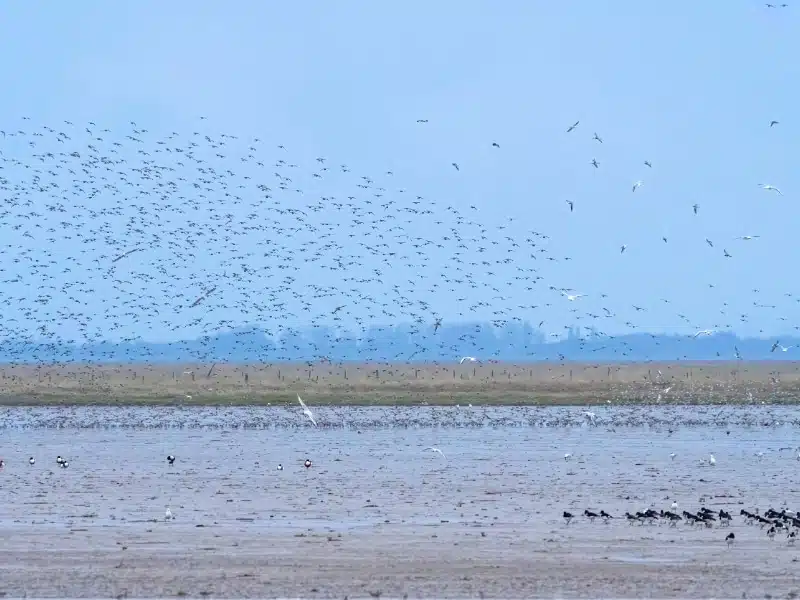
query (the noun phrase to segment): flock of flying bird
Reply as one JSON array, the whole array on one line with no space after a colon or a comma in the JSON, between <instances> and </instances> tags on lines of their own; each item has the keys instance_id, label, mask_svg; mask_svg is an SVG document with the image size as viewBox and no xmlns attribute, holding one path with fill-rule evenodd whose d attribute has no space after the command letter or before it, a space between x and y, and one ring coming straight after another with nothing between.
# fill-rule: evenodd
<instances>
[{"instance_id":1,"label":"flock of flying bird","mask_svg":"<svg viewBox=\"0 0 800 600\"><path fill-rule=\"evenodd\" d=\"M548 234L524 226L512 216L493 220L455 198L441 201L402 188L391 170L371 176L327 157L294 158L287 146L255 137L209 132L204 118L195 131L156 133L135 122L115 131L94 122L39 124L27 117L0 132L0 188L4 197L0 213L0 300L8 309L0 326L3 353L13 361L32 354L37 362L68 362L78 349L92 348L89 362L109 360L110 338L140 349L142 340L173 338L191 359L205 359L212 336L233 331L259 355L259 336L240 330L243 326L265 325L263 338L279 339L287 355L298 349L297 332L302 323L312 326L308 360L323 360L345 336L341 331L354 326L362 342L358 352L363 360L411 361L434 348L440 360L491 360L478 331L463 331L456 341L442 339L443 309L450 306L446 321L473 321L484 316L496 327L524 320L560 304L574 322L592 325L594 339L611 338L604 328L639 327L632 319L618 316L611 294L581 292L563 285L550 285L571 257L559 254ZM387 323L405 326L412 350L386 348L369 339L371 327ZM677 312L690 341L695 331L711 332L731 328L733 320L748 321L748 314L734 314L724 306L712 331ZM538 327L562 331L567 325L538 320ZM580 120L565 130L572 136L581 133ZM777 186L762 184L763 190L782 196ZM758 310L777 306L755 300ZM634 194L644 185L640 179L632 184ZM464 169L455 161L452 166L463 176ZM648 309L634 304L635 315ZM644 159L647 169L659 167ZM595 132L597 144L607 143Z\"/></svg>"}]
</instances>

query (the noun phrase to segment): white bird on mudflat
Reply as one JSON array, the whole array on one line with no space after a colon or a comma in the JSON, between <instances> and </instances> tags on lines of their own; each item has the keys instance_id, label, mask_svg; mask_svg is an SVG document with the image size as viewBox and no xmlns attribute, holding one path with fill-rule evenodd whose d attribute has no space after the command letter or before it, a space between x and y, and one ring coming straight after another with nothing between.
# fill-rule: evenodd
<instances>
[{"instance_id":1,"label":"white bird on mudflat","mask_svg":"<svg viewBox=\"0 0 800 600\"><path fill-rule=\"evenodd\" d=\"M173 516L171 511L169 507L167 505L165 513L165 520L168 520L173 519Z\"/></svg>"},{"instance_id":2,"label":"white bird on mudflat","mask_svg":"<svg viewBox=\"0 0 800 600\"><path fill-rule=\"evenodd\" d=\"M783 195L781 191L777 187L767 184L758 184L761 188L767 191L773 191L777 193L779 195Z\"/></svg>"},{"instance_id":3,"label":"white bird on mudflat","mask_svg":"<svg viewBox=\"0 0 800 600\"><path fill-rule=\"evenodd\" d=\"M475 362L478 360L474 357L469 356L465 356L460 359L459 364L462 364L466 361L471 362Z\"/></svg>"},{"instance_id":4,"label":"white bird on mudflat","mask_svg":"<svg viewBox=\"0 0 800 600\"><path fill-rule=\"evenodd\" d=\"M311 411L306 405L298 394L297 398L303 410L303 414L307 416L314 426L318 426Z\"/></svg>"},{"instance_id":5,"label":"white bird on mudflat","mask_svg":"<svg viewBox=\"0 0 800 600\"><path fill-rule=\"evenodd\" d=\"M670 455L669 455L672 460L674 460L674 459L676 455L676 453L672 452L674 453L670 453Z\"/></svg>"},{"instance_id":6,"label":"white bird on mudflat","mask_svg":"<svg viewBox=\"0 0 800 600\"><path fill-rule=\"evenodd\" d=\"M565 453L564 455L564 459L565 461L569 460L572 456L572 454L570 453Z\"/></svg>"},{"instance_id":7,"label":"white bird on mudflat","mask_svg":"<svg viewBox=\"0 0 800 600\"><path fill-rule=\"evenodd\" d=\"M708 461L710 465L714 466L716 464L716 460L713 454L710 454L709 457Z\"/></svg>"},{"instance_id":8,"label":"white bird on mudflat","mask_svg":"<svg viewBox=\"0 0 800 600\"><path fill-rule=\"evenodd\" d=\"M435 447L428 447L423 450L428 451L432 451L437 453L442 456L443 460L444 459L446 458L442 451L439 448Z\"/></svg>"},{"instance_id":9,"label":"white bird on mudflat","mask_svg":"<svg viewBox=\"0 0 800 600\"><path fill-rule=\"evenodd\" d=\"M593 425L595 424L595 420L596 416L594 412L588 411L584 411L583 414Z\"/></svg>"}]
</instances>

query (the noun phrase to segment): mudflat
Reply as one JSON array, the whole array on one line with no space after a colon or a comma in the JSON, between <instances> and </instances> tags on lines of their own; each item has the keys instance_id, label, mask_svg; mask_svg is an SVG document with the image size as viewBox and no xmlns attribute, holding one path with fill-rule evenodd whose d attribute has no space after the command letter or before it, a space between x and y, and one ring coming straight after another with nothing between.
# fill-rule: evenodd
<instances>
[{"instance_id":1,"label":"mudflat","mask_svg":"<svg viewBox=\"0 0 800 600\"><path fill-rule=\"evenodd\" d=\"M800 362L737 362L661 363L621 363L605 364L540 362L525 364L497 363L431 364L344 363L334 364L326 362L243 365L232 364L120 365L62 365L58 366L0 365L0 405L86 404L260 405L296 402L296 394L312 394L318 403L349 405L394 405L475 403L492 404L583 405L603 401L630 403L706 403L763 401L766 396L772 402L797 402L800 397Z\"/></svg>"},{"instance_id":2,"label":"mudflat","mask_svg":"<svg viewBox=\"0 0 800 600\"><path fill-rule=\"evenodd\" d=\"M606 426L388 429L378 430L291 428L264 430L5 430L0 517L0 592L8 596L65 597L200 597L409 598L652 597L792 597L800 591L797 572L800 549L788 544L785 532L771 540L760 526L746 524L739 510L780 508L796 494L794 453L781 450L793 444L793 427L777 424L761 427L618 428L612 435ZM675 501L682 510L727 510L734 518L728 526L628 522L625 511L668 510ZM585 509L610 512L609 522L582 516ZM68 469L56 467L56 454L69 458ZM568 526L561 515L565 510L576 516ZM724 539L732 531L736 542L729 548ZM177 455L172 467L165 460L167 452ZM176 519L164 519L167 505ZM706 461L712 448L716 464Z\"/></svg>"}]
</instances>

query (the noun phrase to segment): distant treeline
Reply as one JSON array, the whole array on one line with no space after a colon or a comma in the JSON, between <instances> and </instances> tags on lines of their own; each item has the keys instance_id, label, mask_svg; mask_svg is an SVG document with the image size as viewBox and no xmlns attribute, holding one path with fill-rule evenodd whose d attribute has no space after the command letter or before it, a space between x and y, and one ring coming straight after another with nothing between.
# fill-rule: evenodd
<instances>
[{"instance_id":1,"label":"distant treeline","mask_svg":"<svg viewBox=\"0 0 800 600\"><path fill-rule=\"evenodd\" d=\"M736 360L736 348L742 360L790 360L800 355L799 340L787 337L780 340L781 346L772 351L775 340L741 338L729 333L698 337L675 335L631 334L609 337L590 330L570 329L565 339L548 343L544 333L525 323L511 323L498 327L485 323L467 324L444 324L437 329L412 325L370 328L359 335L320 326L291 331L276 339L259 327L248 327L198 339L163 343L138 342L124 343L103 342L83 345L13 340L0 341L0 361L32 363L73 362L91 363L106 362L138 362L161 363L190 361L249 362L310 361L325 359L333 361L456 361L467 355L479 360L524 361L627 361Z\"/></svg>"}]
</instances>

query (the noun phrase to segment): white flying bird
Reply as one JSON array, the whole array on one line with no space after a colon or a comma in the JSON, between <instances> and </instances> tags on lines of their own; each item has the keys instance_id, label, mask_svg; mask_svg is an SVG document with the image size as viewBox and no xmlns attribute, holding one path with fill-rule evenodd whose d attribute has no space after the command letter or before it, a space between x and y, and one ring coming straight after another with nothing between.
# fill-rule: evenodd
<instances>
[{"instance_id":1,"label":"white flying bird","mask_svg":"<svg viewBox=\"0 0 800 600\"><path fill-rule=\"evenodd\" d=\"M641 187L643 184L644 183L640 180L634 183L632 187L632 191L635 192L637 188Z\"/></svg>"},{"instance_id":2,"label":"white flying bird","mask_svg":"<svg viewBox=\"0 0 800 600\"><path fill-rule=\"evenodd\" d=\"M445 457L443 453L439 448L435 447L428 447L424 449L426 450L424 451L432 451L437 453L442 456L443 460Z\"/></svg>"},{"instance_id":3,"label":"white flying bird","mask_svg":"<svg viewBox=\"0 0 800 600\"><path fill-rule=\"evenodd\" d=\"M779 195L783 195L781 191L777 187L767 184L759 184L759 186L763 189L767 191L773 191L777 193Z\"/></svg>"},{"instance_id":4,"label":"white flying bird","mask_svg":"<svg viewBox=\"0 0 800 600\"><path fill-rule=\"evenodd\" d=\"M474 357L469 356L465 356L460 359L459 364L463 364L465 361L470 362L475 362L478 360Z\"/></svg>"},{"instance_id":5,"label":"white flying bird","mask_svg":"<svg viewBox=\"0 0 800 600\"><path fill-rule=\"evenodd\" d=\"M706 330L701 330L695 333L693 337L696 338L702 336L709 336L714 334L714 330L708 329L704 329Z\"/></svg>"},{"instance_id":6,"label":"white flying bird","mask_svg":"<svg viewBox=\"0 0 800 600\"><path fill-rule=\"evenodd\" d=\"M303 401L299 395L296 396L303 410L303 414L307 416L314 426L318 426L311 411L306 405Z\"/></svg>"},{"instance_id":7,"label":"white flying bird","mask_svg":"<svg viewBox=\"0 0 800 600\"><path fill-rule=\"evenodd\" d=\"M564 291L561 291L561 294L566 297L569 301L573 301L577 299L586 296L583 294L569 294Z\"/></svg>"},{"instance_id":8,"label":"white flying bird","mask_svg":"<svg viewBox=\"0 0 800 600\"><path fill-rule=\"evenodd\" d=\"M740 236L734 239L740 239L745 241L749 241L761 237L758 235L749 236L751 235L747 235L743 236Z\"/></svg>"}]
</instances>

